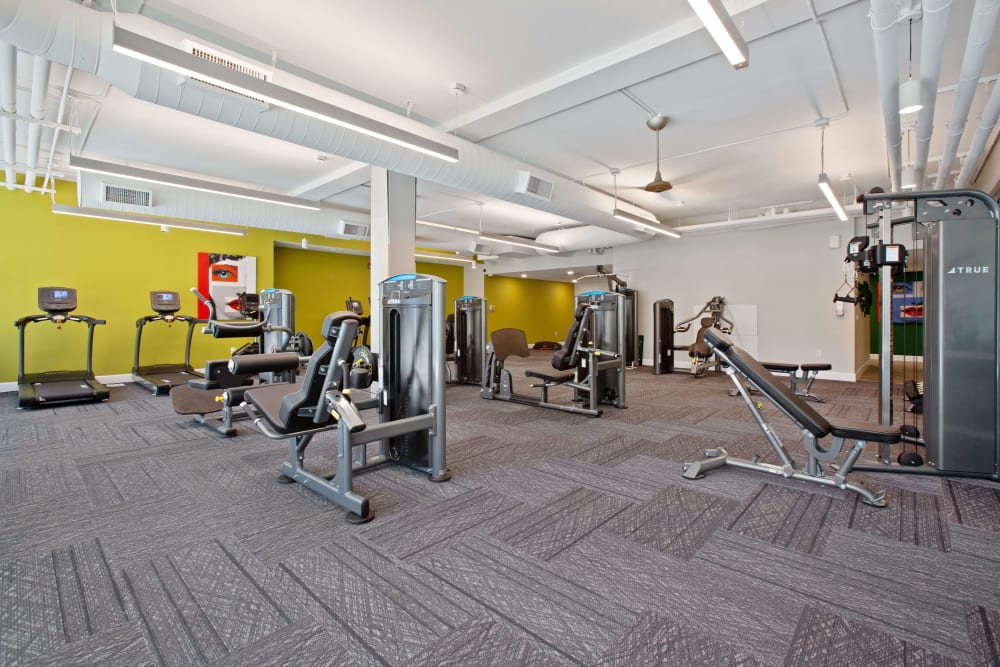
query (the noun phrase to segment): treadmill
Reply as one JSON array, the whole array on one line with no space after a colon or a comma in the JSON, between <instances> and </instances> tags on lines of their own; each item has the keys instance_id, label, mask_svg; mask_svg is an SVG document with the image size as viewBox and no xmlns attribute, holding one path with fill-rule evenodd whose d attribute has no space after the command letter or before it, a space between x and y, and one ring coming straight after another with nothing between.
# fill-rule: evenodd
<instances>
[{"instance_id":1,"label":"treadmill","mask_svg":"<svg viewBox=\"0 0 1000 667\"><path fill-rule=\"evenodd\" d=\"M94 402L108 400L110 392L106 386L96 380L92 370L93 337L95 326L107 322L81 315L69 315L77 306L77 292L75 288L59 287L40 287L38 291L38 308L46 313L21 318L14 323L19 332L18 385L18 409L78 402ZM53 371L37 373L25 373L25 330L28 324L40 322L48 320L60 327L67 321L85 323L88 328L86 359L86 369L77 371Z\"/></svg>"},{"instance_id":2,"label":"treadmill","mask_svg":"<svg viewBox=\"0 0 1000 667\"><path fill-rule=\"evenodd\" d=\"M192 339L195 327L204 321L193 317L177 314L180 309L180 294L174 291L150 291L150 301L154 314L145 316L136 321L137 328L134 351L134 360L132 372L134 382L148 389L155 395L167 394L175 386L186 385L189 380L195 379L199 380L204 378L203 374L193 369L190 362ZM146 325L158 321L163 322L170 326L175 322L187 323L187 331L183 363L144 365L140 365L140 353L143 329Z\"/></svg>"}]
</instances>

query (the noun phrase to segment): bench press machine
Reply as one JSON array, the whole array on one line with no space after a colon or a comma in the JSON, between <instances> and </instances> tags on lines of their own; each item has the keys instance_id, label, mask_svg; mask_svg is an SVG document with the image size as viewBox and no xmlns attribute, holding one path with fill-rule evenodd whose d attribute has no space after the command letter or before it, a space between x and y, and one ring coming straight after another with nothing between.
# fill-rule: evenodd
<instances>
[{"instance_id":1,"label":"bench press machine","mask_svg":"<svg viewBox=\"0 0 1000 667\"><path fill-rule=\"evenodd\" d=\"M542 389L540 398L514 393L511 372L503 366L509 356L529 357L530 353L524 331L513 327L492 332L487 371L480 393L482 398L502 400L597 417L601 415L600 404L609 404L621 409L625 409L625 357L622 345L625 339L624 298L620 293L595 291L578 294L574 319L562 349L554 353L551 361L555 373L528 369L524 376L542 381L530 386ZM547 394L552 387L572 387L574 404L552 403Z\"/></svg>"},{"instance_id":2,"label":"bench press machine","mask_svg":"<svg viewBox=\"0 0 1000 667\"><path fill-rule=\"evenodd\" d=\"M724 370L730 378L780 461L780 465L764 463L756 458L746 460L730 457L724 448L706 449L704 461L683 464L683 476L688 479L699 479L708 471L728 465L822 484L852 491L858 494L866 505L885 507L885 492L874 492L861 484L849 482L847 478L868 441L886 445L897 443L902 439L898 428L851 422L831 423L785 385L778 383L767 368L733 343L732 338L713 328L705 335L705 342L724 365ZM804 469L798 470L777 434L771 429L756 402L750 395L750 387L756 389L801 429L808 458ZM826 463L836 465L836 472L828 477L822 467ZM848 440L855 442L837 464ZM826 448L819 441L831 435L832 440Z\"/></svg>"},{"instance_id":3,"label":"bench press machine","mask_svg":"<svg viewBox=\"0 0 1000 667\"><path fill-rule=\"evenodd\" d=\"M371 375L352 368L352 343L361 324L359 315L344 310L326 315L322 329L323 343L310 358L300 385L277 384L256 386L245 392L244 410L268 438L289 440L289 455L282 468L282 482L297 482L346 509L348 523L365 523L374 517L368 498L354 490L353 475L383 464L397 463L427 474L431 482L444 482L451 478L445 463L446 424L445 419L443 312L445 281L432 275L404 274L387 279L380 284L382 315L381 353L379 358L381 389L370 398L358 401L351 392L371 385ZM304 467L305 451L315 435L330 430L337 430L337 469L331 474L313 472ZM368 423L361 412L372 409L378 410L379 423ZM259 355L261 364L281 355Z\"/></svg>"}]
</instances>

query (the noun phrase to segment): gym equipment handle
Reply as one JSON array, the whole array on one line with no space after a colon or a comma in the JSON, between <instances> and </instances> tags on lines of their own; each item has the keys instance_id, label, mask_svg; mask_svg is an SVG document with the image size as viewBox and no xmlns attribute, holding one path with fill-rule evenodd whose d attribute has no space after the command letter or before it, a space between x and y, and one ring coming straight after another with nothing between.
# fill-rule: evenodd
<instances>
[{"instance_id":1,"label":"gym equipment handle","mask_svg":"<svg viewBox=\"0 0 1000 667\"><path fill-rule=\"evenodd\" d=\"M279 353L248 355L238 355L231 358L228 365L230 372L237 374L254 374L262 372L277 372L296 369L300 364L301 359L297 352L283 352Z\"/></svg>"}]
</instances>

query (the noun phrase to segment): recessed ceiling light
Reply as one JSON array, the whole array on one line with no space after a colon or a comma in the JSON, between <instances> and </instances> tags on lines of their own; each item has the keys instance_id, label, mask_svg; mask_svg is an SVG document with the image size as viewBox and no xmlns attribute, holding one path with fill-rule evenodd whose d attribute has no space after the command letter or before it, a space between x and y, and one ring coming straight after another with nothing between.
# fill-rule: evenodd
<instances>
[{"instance_id":1,"label":"recessed ceiling light","mask_svg":"<svg viewBox=\"0 0 1000 667\"><path fill-rule=\"evenodd\" d=\"M523 273L521 275L522 278L527 278L527 274Z\"/></svg>"},{"instance_id":2,"label":"recessed ceiling light","mask_svg":"<svg viewBox=\"0 0 1000 667\"><path fill-rule=\"evenodd\" d=\"M574 271L572 270L568 270L567 273L567 275L574 275Z\"/></svg>"}]
</instances>

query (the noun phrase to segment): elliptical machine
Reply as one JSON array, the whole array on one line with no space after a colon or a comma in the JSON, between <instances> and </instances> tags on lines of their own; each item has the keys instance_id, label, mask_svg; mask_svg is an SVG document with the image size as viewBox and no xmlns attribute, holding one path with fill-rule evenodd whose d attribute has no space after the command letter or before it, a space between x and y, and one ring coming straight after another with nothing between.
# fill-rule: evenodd
<instances>
[{"instance_id":1,"label":"elliptical machine","mask_svg":"<svg viewBox=\"0 0 1000 667\"><path fill-rule=\"evenodd\" d=\"M110 394L109 389L95 378L92 368L93 336L96 325L104 325L106 321L80 315L69 315L77 306L77 289L65 287L39 287L38 292L38 307L45 313L20 318L13 324L18 328L19 340L18 371L18 409L77 402L108 400ZM85 369L76 371L51 371L36 373L25 373L25 330L28 324L49 321L61 328L66 321L85 323L88 328L88 333Z\"/></svg>"}]
</instances>

